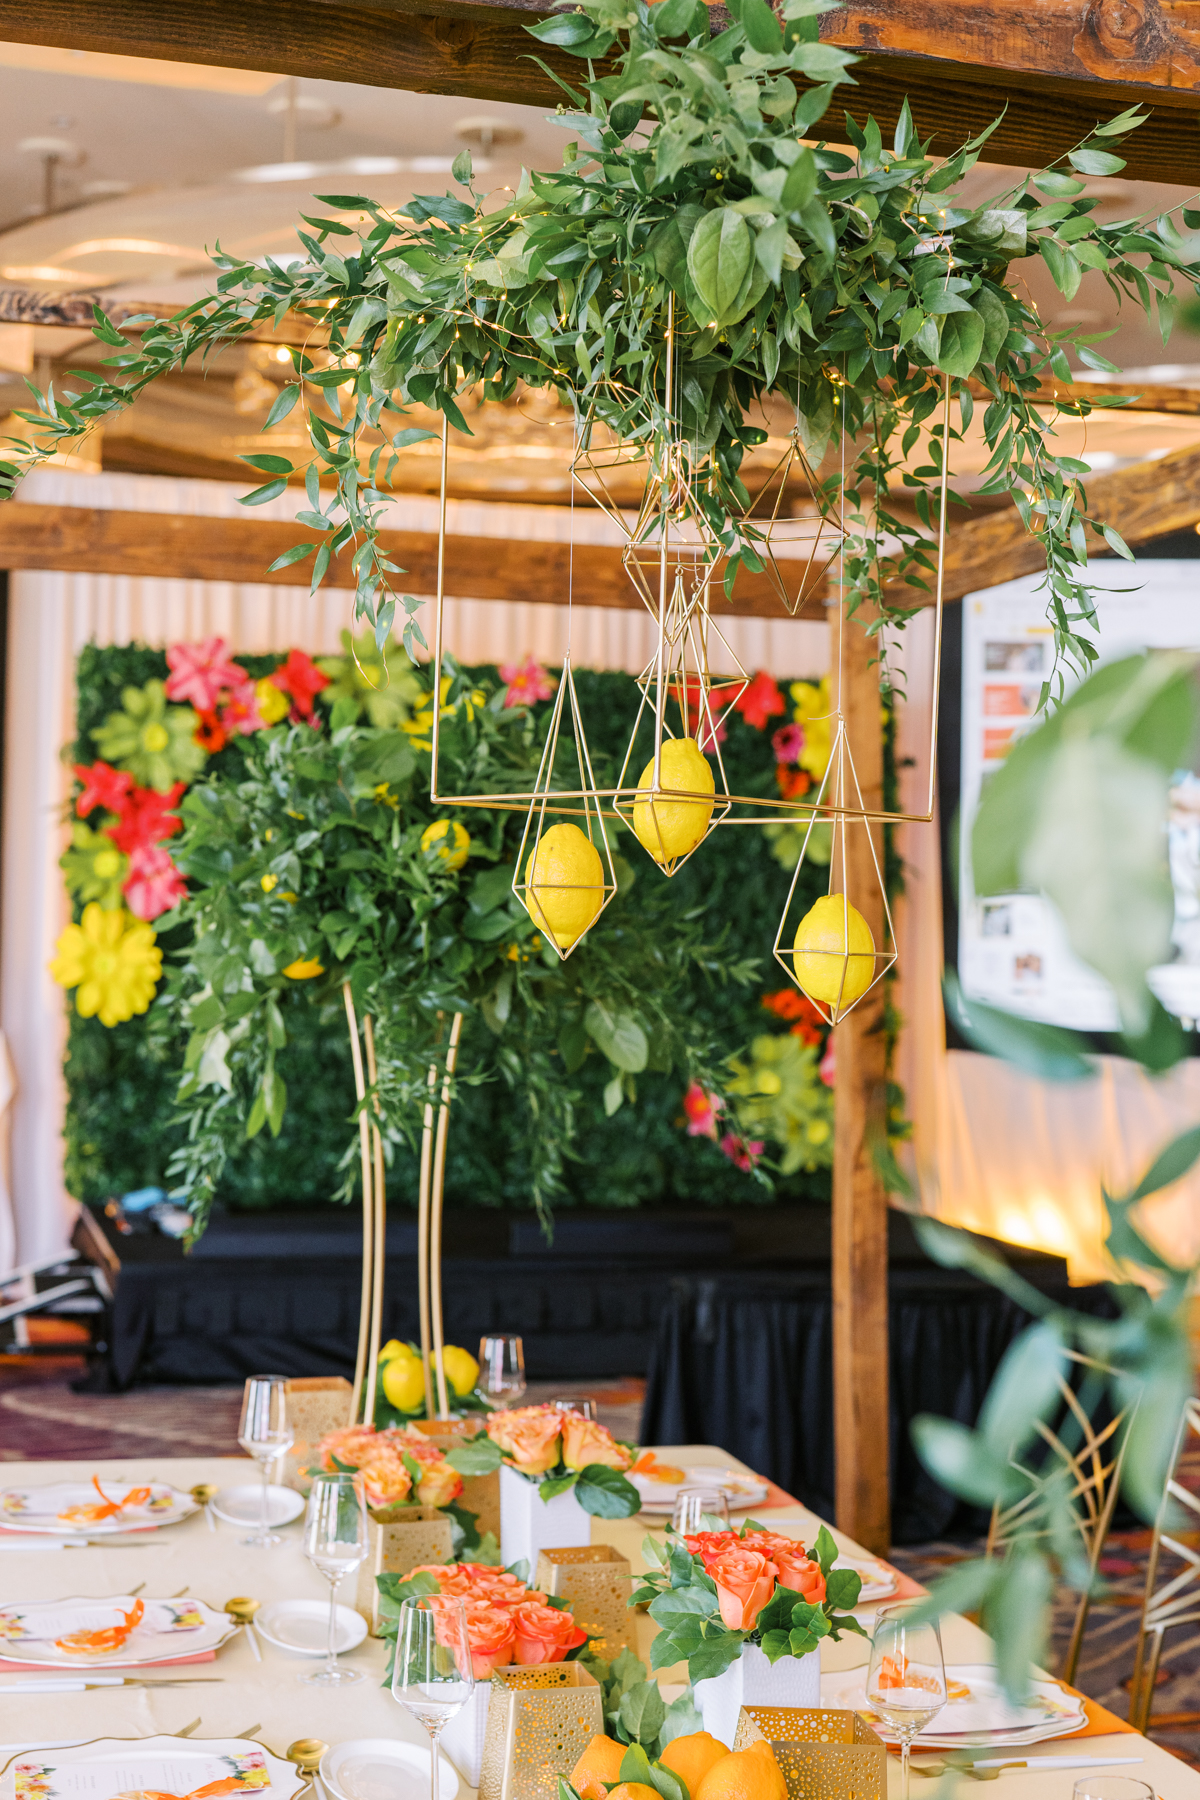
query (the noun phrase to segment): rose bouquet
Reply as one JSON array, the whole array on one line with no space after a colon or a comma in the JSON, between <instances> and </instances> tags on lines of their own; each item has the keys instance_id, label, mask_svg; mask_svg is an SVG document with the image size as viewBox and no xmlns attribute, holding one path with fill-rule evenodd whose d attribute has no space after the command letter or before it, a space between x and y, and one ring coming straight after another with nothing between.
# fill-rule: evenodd
<instances>
[{"instance_id":1,"label":"rose bouquet","mask_svg":"<svg viewBox=\"0 0 1200 1800\"><path fill-rule=\"evenodd\" d=\"M586 1645L587 1635L562 1601L530 1588L517 1572L476 1563L458 1563L447 1565L425 1565L412 1569L405 1578L385 1575L376 1578L382 1594L383 1636L394 1638L400 1605L406 1598L429 1597L436 1613L439 1602L463 1601L466 1613L475 1680L488 1680L495 1669L513 1664L527 1666L573 1660Z\"/></svg>"},{"instance_id":2,"label":"rose bouquet","mask_svg":"<svg viewBox=\"0 0 1200 1800\"><path fill-rule=\"evenodd\" d=\"M361 1473L368 1510L375 1514L402 1504L417 1504L446 1510L464 1490L462 1476L420 1432L409 1429L388 1428L382 1431L369 1424L338 1429L319 1440L314 1471L352 1471Z\"/></svg>"},{"instance_id":3,"label":"rose bouquet","mask_svg":"<svg viewBox=\"0 0 1200 1800\"><path fill-rule=\"evenodd\" d=\"M583 1510L594 1516L609 1518L628 1517L640 1510L640 1495L624 1474L634 1460L635 1448L617 1441L603 1425L546 1404L495 1412L486 1421L486 1435L446 1453L453 1467L463 1474L483 1474L504 1467L534 1483L543 1502L572 1491Z\"/></svg>"},{"instance_id":4,"label":"rose bouquet","mask_svg":"<svg viewBox=\"0 0 1200 1800\"><path fill-rule=\"evenodd\" d=\"M786 1657L801 1658L816 1650L824 1637L838 1638L844 1630L866 1635L849 1610L858 1602L862 1579L852 1570L836 1570L837 1545L823 1526L809 1556L802 1544L749 1522L740 1529L701 1533L661 1545L648 1536L642 1550L649 1568L630 1603L648 1602L650 1615L661 1628L652 1645L651 1663L656 1670L685 1660L692 1681L710 1680L723 1674L749 1645L759 1647L771 1665Z\"/></svg>"}]
</instances>

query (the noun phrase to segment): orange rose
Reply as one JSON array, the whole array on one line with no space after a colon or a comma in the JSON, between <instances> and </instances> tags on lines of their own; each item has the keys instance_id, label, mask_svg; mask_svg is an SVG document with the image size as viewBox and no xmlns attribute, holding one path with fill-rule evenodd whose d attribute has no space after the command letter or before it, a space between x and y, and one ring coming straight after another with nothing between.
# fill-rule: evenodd
<instances>
[{"instance_id":1,"label":"orange rose","mask_svg":"<svg viewBox=\"0 0 1200 1800\"><path fill-rule=\"evenodd\" d=\"M494 1607L506 1608L514 1606L523 1600L533 1597L525 1583L506 1571L486 1568L472 1574L471 1595L485 1600Z\"/></svg>"},{"instance_id":2,"label":"orange rose","mask_svg":"<svg viewBox=\"0 0 1200 1800\"><path fill-rule=\"evenodd\" d=\"M481 1602L467 1601L467 1625L474 1677L478 1681L489 1679L495 1668L506 1666L512 1662L516 1641L515 1626L509 1613Z\"/></svg>"},{"instance_id":3,"label":"orange rose","mask_svg":"<svg viewBox=\"0 0 1200 1800\"><path fill-rule=\"evenodd\" d=\"M515 1629L515 1659L518 1665L530 1665L563 1661L567 1651L584 1644L587 1633L577 1626L572 1614L528 1599L515 1607L511 1615Z\"/></svg>"},{"instance_id":4,"label":"orange rose","mask_svg":"<svg viewBox=\"0 0 1200 1800\"><path fill-rule=\"evenodd\" d=\"M772 1559L778 1572L779 1585L798 1592L804 1600L815 1605L823 1603L826 1597L826 1583L818 1564L806 1556L802 1545L796 1544L786 1550L776 1549Z\"/></svg>"},{"instance_id":5,"label":"orange rose","mask_svg":"<svg viewBox=\"0 0 1200 1800\"><path fill-rule=\"evenodd\" d=\"M617 1443L605 1427L576 1413L567 1413L562 1416L562 1460L568 1469L579 1470L591 1464L600 1464L619 1470L628 1470L632 1459L625 1447Z\"/></svg>"},{"instance_id":6,"label":"orange rose","mask_svg":"<svg viewBox=\"0 0 1200 1800\"><path fill-rule=\"evenodd\" d=\"M466 1599L472 1592L470 1579L462 1567L455 1565L420 1565L409 1570L405 1580L420 1574L431 1575L437 1582L442 1596Z\"/></svg>"},{"instance_id":7,"label":"orange rose","mask_svg":"<svg viewBox=\"0 0 1200 1800\"><path fill-rule=\"evenodd\" d=\"M776 1566L759 1552L731 1547L704 1561L706 1571L716 1584L721 1618L727 1627L734 1630L750 1630L772 1594L776 1584Z\"/></svg>"},{"instance_id":8,"label":"orange rose","mask_svg":"<svg viewBox=\"0 0 1200 1800\"><path fill-rule=\"evenodd\" d=\"M551 1407L531 1406L499 1412L488 1417L486 1428L488 1434L514 1466L527 1475L542 1474L556 1466L559 1460L563 1414Z\"/></svg>"}]
</instances>

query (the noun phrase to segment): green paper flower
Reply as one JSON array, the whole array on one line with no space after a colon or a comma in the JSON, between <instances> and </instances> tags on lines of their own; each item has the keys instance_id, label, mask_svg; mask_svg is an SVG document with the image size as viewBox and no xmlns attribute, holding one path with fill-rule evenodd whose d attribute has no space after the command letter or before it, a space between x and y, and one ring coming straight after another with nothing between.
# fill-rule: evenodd
<instances>
[{"instance_id":1,"label":"green paper flower","mask_svg":"<svg viewBox=\"0 0 1200 1800\"><path fill-rule=\"evenodd\" d=\"M191 706L168 706L163 682L151 679L142 688L128 687L123 690L123 711L110 713L102 725L91 732L100 758L111 765L129 771L138 783L166 793L177 779L190 783L204 766L207 752L193 738L199 718Z\"/></svg>"},{"instance_id":2,"label":"green paper flower","mask_svg":"<svg viewBox=\"0 0 1200 1800\"><path fill-rule=\"evenodd\" d=\"M790 1035L758 1035L749 1045L749 1058L732 1057L728 1064L733 1077L727 1084L739 1127L746 1136L772 1137L783 1148L780 1166L782 1174L831 1166L833 1145L833 1093L819 1078L817 1049Z\"/></svg>"},{"instance_id":3,"label":"green paper flower","mask_svg":"<svg viewBox=\"0 0 1200 1800\"><path fill-rule=\"evenodd\" d=\"M105 911L121 907L123 903L122 885L128 873L128 858L118 850L105 832L93 830L80 821L72 827L72 845L59 860L68 890L79 902L97 901Z\"/></svg>"},{"instance_id":4,"label":"green paper flower","mask_svg":"<svg viewBox=\"0 0 1200 1800\"><path fill-rule=\"evenodd\" d=\"M409 658L398 644L389 640L384 660L380 658L373 633L368 632L353 640L349 630L343 629L341 637L345 652L343 656L316 659L318 669L331 678L331 684L323 693L332 706L341 701L354 701L360 717L364 709L371 725L379 729L395 729L410 718L413 705L424 697L424 686Z\"/></svg>"}]
</instances>

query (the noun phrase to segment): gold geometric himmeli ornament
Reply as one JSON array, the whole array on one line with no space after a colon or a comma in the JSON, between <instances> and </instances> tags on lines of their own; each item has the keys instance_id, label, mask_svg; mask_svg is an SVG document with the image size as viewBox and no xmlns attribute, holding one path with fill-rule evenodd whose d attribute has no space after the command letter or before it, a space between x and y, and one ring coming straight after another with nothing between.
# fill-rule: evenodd
<instances>
[{"instance_id":1,"label":"gold geometric himmeli ornament","mask_svg":"<svg viewBox=\"0 0 1200 1800\"><path fill-rule=\"evenodd\" d=\"M674 639L661 632L655 656L637 680L642 695L612 806L666 876L673 875L728 813L731 803L720 743L723 718L745 689L749 679L702 602L695 603ZM716 687L709 667L715 639L737 671Z\"/></svg>"},{"instance_id":2,"label":"gold geometric himmeli ornament","mask_svg":"<svg viewBox=\"0 0 1200 1800\"><path fill-rule=\"evenodd\" d=\"M829 764L815 800L774 945L774 956L828 1024L836 1025L876 984L896 960L893 925L882 872L869 819L865 811L842 715L839 711ZM827 893L802 915L795 895L801 871L818 846L817 833L830 833ZM848 834L865 832L871 867L867 890L848 891ZM869 919L882 918L885 950L875 943Z\"/></svg>"},{"instance_id":3,"label":"gold geometric himmeli ornament","mask_svg":"<svg viewBox=\"0 0 1200 1800\"><path fill-rule=\"evenodd\" d=\"M1200 1402L1191 1397L1184 1402L1150 1548L1130 1701L1129 1723L1144 1734L1151 1724L1155 1688L1166 1631L1200 1623L1200 1497L1185 1481L1184 1458L1195 1454L1200 1433ZM1172 1559L1164 1564L1164 1555Z\"/></svg>"},{"instance_id":4,"label":"gold geometric himmeli ornament","mask_svg":"<svg viewBox=\"0 0 1200 1800\"><path fill-rule=\"evenodd\" d=\"M802 448L798 426L792 429L787 450L771 472L751 491L750 502L738 520L740 538L758 554L765 574L790 615L796 616L810 599L822 593L824 576L848 537L824 509L810 464ZM783 509L792 505L789 487L797 472L807 490L812 509L797 514Z\"/></svg>"},{"instance_id":5,"label":"gold geometric himmeli ornament","mask_svg":"<svg viewBox=\"0 0 1200 1800\"><path fill-rule=\"evenodd\" d=\"M517 858L512 889L561 961L565 961L617 893L614 863L597 793L568 653L567 654ZM556 786L556 763L565 700L568 700L579 786ZM546 814L570 813L569 822L546 827Z\"/></svg>"}]
</instances>

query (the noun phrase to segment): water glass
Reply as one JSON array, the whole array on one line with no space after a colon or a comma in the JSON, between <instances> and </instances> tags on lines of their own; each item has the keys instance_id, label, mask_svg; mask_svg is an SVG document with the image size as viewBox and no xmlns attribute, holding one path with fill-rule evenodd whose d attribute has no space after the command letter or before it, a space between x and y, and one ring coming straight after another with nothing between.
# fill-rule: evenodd
<instances>
[{"instance_id":1,"label":"water glass","mask_svg":"<svg viewBox=\"0 0 1200 1800\"><path fill-rule=\"evenodd\" d=\"M1148 1784L1135 1778L1096 1773L1076 1780L1073 1789L1074 1800L1154 1800L1154 1792Z\"/></svg>"},{"instance_id":2,"label":"water glass","mask_svg":"<svg viewBox=\"0 0 1200 1800\"><path fill-rule=\"evenodd\" d=\"M368 1522L361 1477L341 1472L314 1475L307 1506L304 1543L306 1557L331 1583L326 1661L320 1670L298 1676L300 1681L320 1685L343 1685L361 1679L360 1671L339 1666L337 1655L336 1589L345 1575L356 1571L368 1553Z\"/></svg>"},{"instance_id":3,"label":"water glass","mask_svg":"<svg viewBox=\"0 0 1200 1800\"><path fill-rule=\"evenodd\" d=\"M909 1760L913 1741L946 1704L947 1689L939 1626L934 1622L911 1624L912 1605L880 1609L876 1619L866 1686L868 1704L901 1745L903 1800L909 1800Z\"/></svg>"},{"instance_id":4,"label":"water glass","mask_svg":"<svg viewBox=\"0 0 1200 1800\"><path fill-rule=\"evenodd\" d=\"M674 1503L671 1521L671 1530L681 1536L691 1536L703 1531L722 1531L730 1529L730 1516L727 1496L722 1490L697 1486L680 1488Z\"/></svg>"},{"instance_id":5,"label":"water glass","mask_svg":"<svg viewBox=\"0 0 1200 1800\"><path fill-rule=\"evenodd\" d=\"M494 1403L501 1407L507 1407L516 1403L527 1390L521 1336L502 1336L481 1337L478 1358L481 1368L479 1383L481 1391Z\"/></svg>"},{"instance_id":6,"label":"water glass","mask_svg":"<svg viewBox=\"0 0 1200 1800\"><path fill-rule=\"evenodd\" d=\"M287 1417L287 1378L280 1375L264 1375L246 1378L238 1440L243 1449L260 1464L262 1483L259 1530L241 1542L261 1547L278 1545L284 1541L281 1535L270 1530L269 1507L270 1465L293 1446L295 1433Z\"/></svg>"},{"instance_id":7,"label":"water glass","mask_svg":"<svg viewBox=\"0 0 1200 1800\"><path fill-rule=\"evenodd\" d=\"M598 1404L593 1398L585 1396L565 1396L552 1399L550 1403L557 1411L568 1413L574 1413L590 1421L596 1421L598 1417Z\"/></svg>"},{"instance_id":8,"label":"water glass","mask_svg":"<svg viewBox=\"0 0 1200 1800\"><path fill-rule=\"evenodd\" d=\"M462 1600L438 1596L404 1600L400 1609L391 1687L394 1696L426 1728L431 1740L431 1800L439 1800L439 1739L446 1722L469 1701L473 1688L473 1670L466 1611Z\"/></svg>"}]
</instances>

